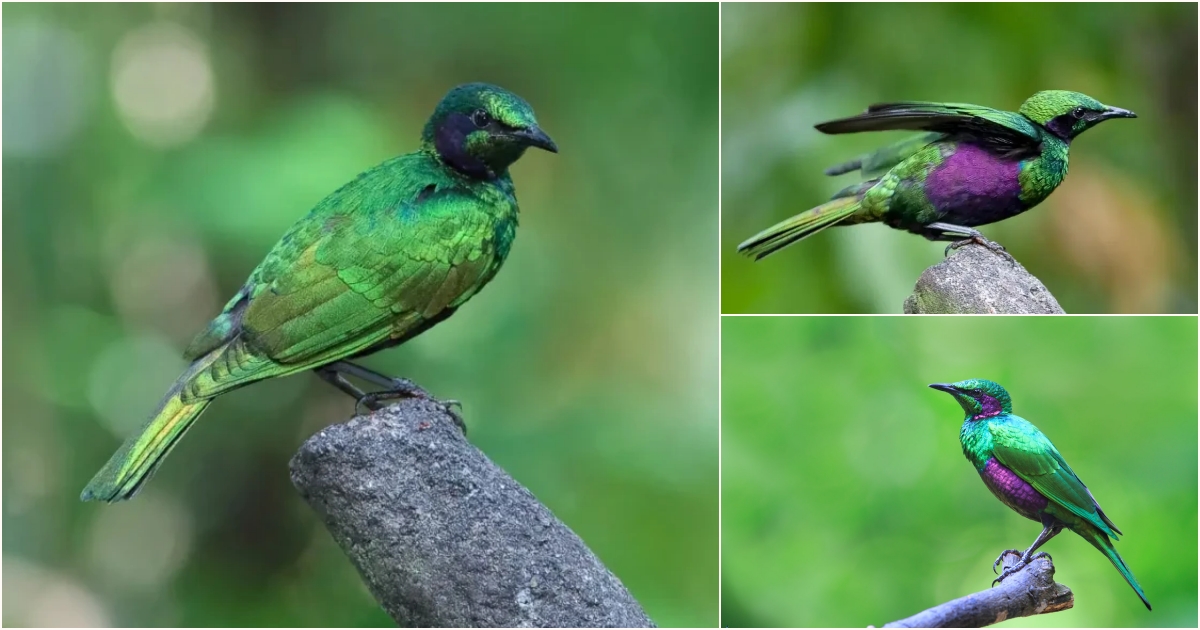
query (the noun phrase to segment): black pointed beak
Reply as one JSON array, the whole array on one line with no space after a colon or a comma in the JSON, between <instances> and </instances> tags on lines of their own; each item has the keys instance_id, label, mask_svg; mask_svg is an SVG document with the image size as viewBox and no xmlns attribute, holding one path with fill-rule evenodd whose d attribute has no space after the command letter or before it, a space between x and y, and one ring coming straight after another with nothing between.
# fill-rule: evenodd
<instances>
[{"instance_id":1,"label":"black pointed beak","mask_svg":"<svg viewBox=\"0 0 1200 630\"><path fill-rule=\"evenodd\" d=\"M1108 107L1104 112L1097 116L1097 120L1104 120L1114 118L1137 118L1137 116L1134 112L1120 108L1114 107Z\"/></svg>"},{"instance_id":2,"label":"black pointed beak","mask_svg":"<svg viewBox=\"0 0 1200 630\"><path fill-rule=\"evenodd\" d=\"M558 150L556 143L543 131L539 127L535 126L518 131L515 135L523 139L525 143L529 146L537 147L556 154Z\"/></svg>"},{"instance_id":3,"label":"black pointed beak","mask_svg":"<svg viewBox=\"0 0 1200 630\"><path fill-rule=\"evenodd\" d=\"M935 383L929 385L929 387L937 390L942 391L953 394L957 393L957 391L953 385L944 383Z\"/></svg>"}]
</instances>

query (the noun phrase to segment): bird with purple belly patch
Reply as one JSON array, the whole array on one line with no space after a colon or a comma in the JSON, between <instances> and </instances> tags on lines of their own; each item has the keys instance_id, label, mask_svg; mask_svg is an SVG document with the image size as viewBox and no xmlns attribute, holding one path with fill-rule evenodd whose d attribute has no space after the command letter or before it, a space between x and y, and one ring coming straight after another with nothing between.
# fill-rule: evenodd
<instances>
[{"instance_id":1,"label":"bird with purple belly patch","mask_svg":"<svg viewBox=\"0 0 1200 630\"><path fill-rule=\"evenodd\" d=\"M934 240L953 240L947 251L973 241L1002 252L1004 248L983 238L977 227L1015 216L1043 201L1066 177L1071 140L1097 123L1114 118L1136 118L1134 112L1109 106L1078 92L1052 90L1035 93L1014 113L975 105L954 103L902 102L873 105L863 114L816 125L817 130L830 134L891 130L923 130L929 133L895 143L825 171L830 176L859 171L864 181L841 190L830 201L769 227L740 244L737 250L758 260L830 226L878 222Z\"/></svg>"},{"instance_id":2,"label":"bird with purple belly patch","mask_svg":"<svg viewBox=\"0 0 1200 630\"><path fill-rule=\"evenodd\" d=\"M1015 549L1004 551L992 566L994 570L1007 554L1019 554L1018 562L1005 570L993 584L1024 568L1033 559L1048 555L1044 553L1033 554L1039 547L1066 528L1076 532L1106 556L1126 580L1149 610L1151 606L1142 589L1112 544L1121 532L1100 507L1090 492L1065 461L1047 437L1031 423L1013 414L1010 396L999 384L988 380L972 379L949 384L936 383L928 386L951 394L967 414L959 434L963 452L976 469L987 487L1000 501L1024 517L1043 523L1043 530L1025 553Z\"/></svg>"}]
</instances>

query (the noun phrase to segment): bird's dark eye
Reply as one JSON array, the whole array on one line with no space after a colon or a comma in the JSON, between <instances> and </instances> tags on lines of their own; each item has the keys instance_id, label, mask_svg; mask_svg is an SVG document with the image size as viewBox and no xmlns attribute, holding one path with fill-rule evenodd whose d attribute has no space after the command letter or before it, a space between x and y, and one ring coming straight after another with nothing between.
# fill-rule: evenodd
<instances>
[{"instance_id":1,"label":"bird's dark eye","mask_svg":"<svg viewBox=\"0 0 1200 630\"><path fill-rule=\"evenodd\" d=\"M1082 107L1076 107L1070 114L1076 119L1083 119L1086 110Z\"/></svg>"},{"instance_id":2,"label":"bird's dark eye","mask_svg":"<svg viewBox=\"0 0 1200 630\"><path fill-rule=\"evenodd\" d=\"M489 114L481 109L474 111L471 115L471 119L474 125L479 128L485 128L492 120Z\"/></svg>"}]
</instances>

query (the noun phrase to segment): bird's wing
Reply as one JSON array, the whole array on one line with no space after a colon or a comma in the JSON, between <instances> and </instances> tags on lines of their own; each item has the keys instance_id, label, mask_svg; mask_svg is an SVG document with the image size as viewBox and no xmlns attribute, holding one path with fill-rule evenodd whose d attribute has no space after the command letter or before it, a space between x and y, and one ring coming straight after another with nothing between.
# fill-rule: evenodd
<instances>
[{"instance_id":1,"label":"bird's wing","mask_svg":"<svg viewBox=\"0 0 1200 630\"><path fill-rule=\"evenodd\" d=\"M881 176L889 170L927 145L947 137L945 133L934 132L908 138L866 154L861 155L845 163L826 169L825 174L832 176L839 175L861 169L862 178L867 179L873 179Z\"/></svg>"},{"instance_id":2,"label":"bird's wing","mask_svg":"<svg viewBox=\"0 0 1200 630\"><path fill-rule=\"evenodd\" d=\"M186 352L193 357L220 350L224 358L185 388L186 398L210 397L259 379L291 373L345 358L396 338L462 304L492 278L507 250L514 226L507 222L497 222L478 199L453 187L439 188L430 185L412 199L398 203L372 203L371 195L347 196L351 205L322 213L321 206L283 237L226 309Z\"/></svg>"},{"instance_id":3,"label":"bird's wing","mask_svg":"<svg viewBox=\"0 0 1200 630\"><path fill-rule=\"evenodd\" d=\"M1065 461L1050 441L1031 424L1027 423L1022 427L1006 423L990 422L988 426L992 436L994 454L998 461L1049 499L1089 522L1105 533L1115 538L1120 532L1099 507L1090 492Z\"/></svg>"},{"instance_id":4,"label":"bird's wing","mask_svg":"<svg viewBox=\"0 0 1200 630\"><path fill-rule=\"evenodd\" d=\"M967 104L920 102L913 101L871 105L864 114L815 125L816 129L824 133L833 134L891 130L922 130L969 138L998 152L1009 154L1035 151L1041 141L1040 128L1020 114Z\"/></svg>"}]
</instances>

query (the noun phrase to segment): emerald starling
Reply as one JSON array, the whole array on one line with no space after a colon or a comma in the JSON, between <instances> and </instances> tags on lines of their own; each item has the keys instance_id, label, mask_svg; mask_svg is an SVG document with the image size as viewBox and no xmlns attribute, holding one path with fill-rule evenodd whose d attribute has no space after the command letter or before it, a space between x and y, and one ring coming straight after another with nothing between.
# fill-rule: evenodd
<instances>
[{"instance_id":1,"label":"emerald starling","mask_svg":"<svg viewBox=\"0 0 1200 630\"><path fill-rule=\"evenodd\" d=\"M508 169L529 146L557 152L556 144L540 129L530 106L517 95L492 85L477 83L455 87L444 97L425 126L419 150L389 160L365 172L324 199L282 237L220 313L184 352L191 364L175 382L141 430L127 440L83 490L82 500L117 501L133 497L204 409L217 396L254 382L310 370L373 410L386 397L431 397L408 380L391 378L348 361L406 341L446 319L493 278L509 253L517 225L518 206ZM345 378L350 375L386 389L368 395Z\"/></svg>"},{"instance_id":2,"label":"emerald starling","mask_svg":"<svg viewBox=\"0 0 1200 630\"><path fill-rule=\"evenodd\" d=\"M1070 141L1097 123L1112 118L1135 118L1131 111L1107 106L1081 93L1054 90L1035 93L1014 113L968 104L919 102L902 102L874 105L861 115L815 125L817 130L831 134L889 130L924 130L930 132L883 148L827 170L828 176L858 171L866 181L842 189L831 201L781 222L747 239L737 249L757 260L830 226L877 222L935 240L975 241L990 245L974 227L993 223L1019 214L1043 201L1066 178Z\"/></svg>"},{"instance_id":3,"label":"emerald starling","mask_svg":"<svg viewBox=\"0 0 1200 630\"><path fill-rule=\"evenodd\" d=\"M1006 549L994 563L993 570L1010 553L1021 555L1018 562L1004 571L996 581L1001 581L1044 553L1032 554L1065 527L1080 535L1108 558L1150 610L1150 605L1137 581L1112 544L1121 532L1100 507L1088 489L1068 465L1048 438L1031 423L1013 414L1011 399L1005 389L992 381L975 379L949 384L933 384L929 387L951 394L967 414L959 435L963 451L991 492L1003 503L1025 517L1041 523L1044 529L1025 552Z\"/></svg>"}]
</instances>

